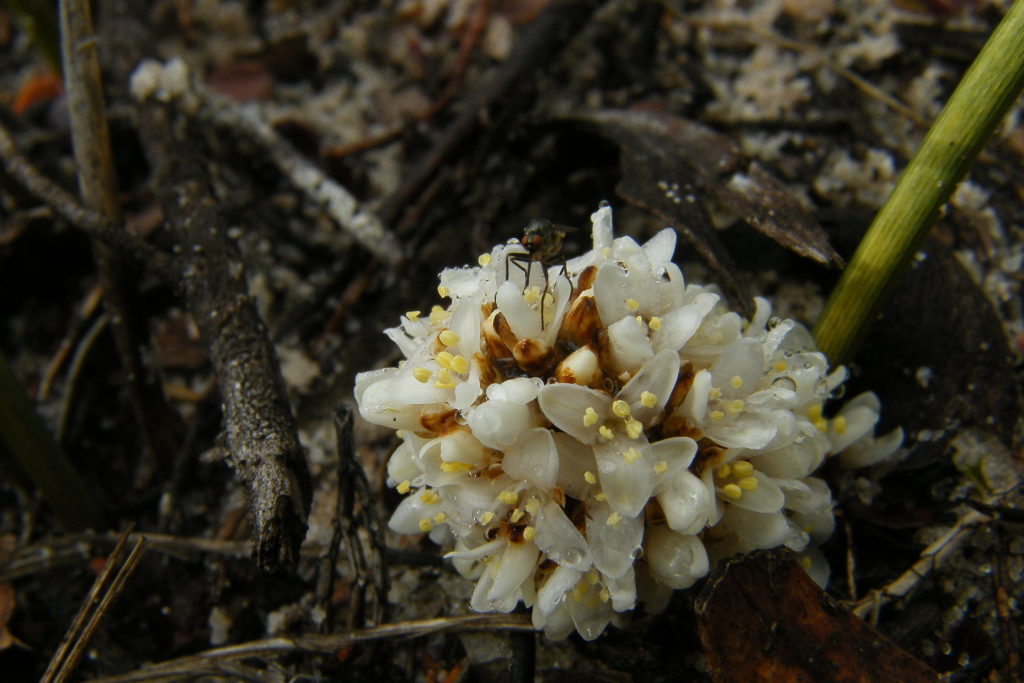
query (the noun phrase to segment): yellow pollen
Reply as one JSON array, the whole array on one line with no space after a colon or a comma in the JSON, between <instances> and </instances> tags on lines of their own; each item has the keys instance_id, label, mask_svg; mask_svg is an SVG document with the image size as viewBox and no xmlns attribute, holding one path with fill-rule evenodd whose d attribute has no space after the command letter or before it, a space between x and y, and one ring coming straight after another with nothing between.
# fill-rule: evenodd
<instances>
[{"instance_id":1,"label":"yellow pollen","mask_svg":"<svg viewBox=\"0 0 1024 683\"><path fill-rule=\"evenodd\" d=\"M443 368L438 371L438 378L433 385L437 388L454 388L455 386L454 380L449 369Z\"/></svg>"},{"instance_id":2,"label":"yellow pollen","mask_svg":"<svg viewBox=\"0 0 1024 683\"><path fill-rule=\"evenodd\" d=\"M730 412L734 413L738 413L742 411L744 407L744 402L740 399L733 399L735 400L728 401L725 405L726 409Z\"/></svg>"},{"instance_id":3,"label":"yellow pollen","mask_svg":"<svg viewBox=\"0 0 1024 683\"><path fill-rule=\"evenodd\" d=\"M819 417L813 421L814 426L820 431L824 433L828 431L828 421L821 417Z\"/></svg>"},{"instance_id":4,"label":"yellow pollen","mask_svg":"<svg viewBox=\"0 0 1024 683\"><path fill-rule=\"evenodd\" d=\"M416 367L412 372L415 379L421 383L425 383L428 381L432 374L429 369L421 367Z\"/></svg>"},{"instance_id":5,"label":"yellow pollen","mask_svg":"<svg viewBox=\"0 0 1024 683\"><path fill-rule=\"evenodd\" d=\"M445 462L440 465L443 472L450 473L461 471L467 471L473 468L471 464L454 461L452 462Z\"/></svg>"},{"instance_id":6,"label":"yellow pollen","mask_svg":"<svg viewBox=\"0 0 1024 683\"><path fill-rule=\"evenodd\" d=\"M524 301L528 304L534 304L539 300L540 296L540 292L539 287L534 286L524 291L523 296Z\"/></svg>"},{"instance_id":7,"label":"yellow pollen","mask_svg":"<svg viewBox=\"0 0 1024 683\"><path fill-rule=\"evenodd\" d=\"M437 290L439 296L443 298L448 296L448 289L443 285L438 285Z\"/></svg>"},{"instance_id":8,"label":"yellow pollen","mask_svg":"<svg viewBox=\"0 0 1024 683\"><path fill-rule=\"evenodd\" d=\"M481 516L480 522L485 525L490 523L495 517L494 512L488 511Z\"/></svg>"},{"instance_id":9,"label":"yellow pollen","mask_svg":"<svg viewBox=\"0 0 1024 683\"><path fill-rule=\"evenodd\" d=\"M590 585L596 585L600 578L598 571L593 567L586 573L586 579Z\"/></svg>"},{"instance_id":10,"label":"yellow pollen","mask_svg":"<svg viewBox=\"0 0 1024 683\"><path fill-rule=\"evenodd\" d=\"M461 338L454 332L450 330L444 330L439 335L439 340L446 346L454 346L458 344Z\"/></svg>"},{"instance_id":11,"label":"yellow pollen","mask_svg":"<svg viewBox=\"0 0 1024 683\"><path fill-rule=\"evenodd\" d=\"M429 532L432 528L432 524L430 518L422 518L418 524L420 530L424 532Z\"/></svg>"},{"instance_id":12,"label":"yellow pollen","mask_svg":"<svg viewBox=\"0 0 1024 683\"><path fill-rule=\"evenodd\" d=\"M624 418L630 414L630 407L624 400L615 400L612 405L612 412L619 417Z\"/></svg>"},{"instance_id":13,"label":"yellow pollen","mask_svg":"<svg viewBox=\"0 0 1024 683\"><path fill-rule=\"evenodd\" d=\"M742 489L738 485L734 484L729 484L723 487L723 493L728 497L735 500L740 498L742 495Z\"/></svg>"},{"instance_id":14,"label":"yellow pollen","mask_svg":"<svg viewBox=\"0 0 1024 683\"><path fill-rule=\"evenodd\" d=\"M846 430L846 421L845 417L841 416L837 416L833 421L832 426L836 433L841 435L845 434Z\"/></svg>"},{"instance_id":15,"label":"yellow pollen","mask_svg":"<svg viewBox=\"0 0 1024 683\"><path fill-rule=\"evenodd\" d=\"M727 463L718 468L717 474L720 478L724 478L729 477L732 471L731 465Z\"/></svg>"},{"instance_id":16,"label":"yellow pollen","mask_svg":"<svg viewBox=\"0 0 1024 683\"><path fill-rule=\"evenodd\" d=\"M746 491L753 491L758 489L759 483L757 479L751 476L749 476L739 480L738 485L740 488Z\"/></svg>"},{"instance_id":17,"label":"yellow pollen","mask_svg":"<svg viewBox=\"0 0 1024 683\"><path fill-rule=\"evenodd\" d=\"M439 306L434 306L429 317L431 324L435 325L439 325L448 317L448 312Z\"/></svg>"},{"instance_id":18,"label":"yellow pollen","mask_svg":"<svg viewBox=\"0 0 1024 683\"><path fill-rule=\"evenodd\" d=\"M632 463L639 459L641 456L640 452L634 447L630 447L623 455L624 460L628 463Z\"/></svg>"},{"instance_id":19,"label":"yellow pollen","mask_svg":"<svg viewBox=\"0 0 1024 683\"><path fill-rule=\"evenodd\" d=\"M733 463L732 464L732 468L737 477L749 477L752 473L754 469L753 465L748 461L738 461Z\"/></svg>"},{"instance_id":20,"label":"yellow pollen","mask_svg":"<svg viewBox=\"0 0 1024 683\"><path fill-rule=\"evenodd\" d=\"M661 474L667 470L668 465L666 461L662 460L655 463L654 470L657 474Z\"/></svg>"},{"instance_id":21,"label":"yellow pollen","mask_svg":"<svg viewBox=\"0 0 1024 683\"><path fill-rule=\"evenodd\" d=\"M662 319L659 317L652 317L649 322L649 328L654 331L657 331L661 329Z\"/></svg>"},{"instance_id":22,"label":"yellow pollen","mask_svg":"<svg viewBox=\"0 0 1024 683\"><path fill-rule=\"evenodd\" d=\"M606 521L606 525L614 526L621 522L622 520L621 516L616 512L612 512L609 516Z\"/></svg>"},{"instance_id":23,"label":"yellow pollen","mask_svg":"<svg viewBox=\"0 0 1024 683\"><path fill-rule=\"evenodd\" d=\"M605 502L607 499L606 495L602 492L595 495L595 500L596 500L600 502Z\"/></svg>"},{"instance_id":24,"label":"yellow pollen","mask_svg":"<svg viewBox=\"0 0 1024 683\"><path fill-rule=\"evenodd\" d=\"M451 369L451 363L453 358L452 354L446 351L441 351L435 355L434 361L442 368Z\"/></svg>"},{"instance_id":25,"label":"yellow pollen","mask_svg":"<svg viewBox=\"0 0 1024 683\"><path fill-rule=\"evenodd\" d=\"M717 420L721 419L724 415L725 414L721 411L717 410L711 412L710 416L711 416L712 420Z\"/></svg>"},{"instance_id":26,"label":"yellow pollen","mask_svg":"<svg viewBox=\"0 0 1024 683\"><path fill-rule=\"evenodd\" d=\"M709 400L716 400L721 398L721 391L718 387L714 387L709 390L708 395Z\"/></svg>"},{"instance_id":27,"label":"yellow pollen","mask_svg":"<svg viewBox=\"0 0 1024 683\"><path fill-rule=\"evenodd\" d=\"M408 493L411 487L410 480L405 480L397 485L396 489L399 493L404 494Z\"/></svg>"},{"instance_id":28,"label":"yellow pollen","mask_svg":"<svg viewBox=\"0 0 1024 683\"><path fill-rule=\"evenodd\" d=\"M808 410L807 415L810 420L815 424L822 416L822 405L814 405Z\"/></svg>"},{"instance_id":29,"label":"yellow pollen","mask_svg":"<svg viewBox=\"0 0 1024 683\"><path fill-rule=\"evenodd\" d=\"M499 501L505 504L513 504L518 500L518 496L515 492L511 491L505 491L498 495Z\"/></svg>"},{"instance_id":30,"label":"yellow pollen","mask_svg":"<svg viewBox=\"0 0 1024 683\"><path fill-rule=\"evenodd\" d=\"M538 499L530 497L524 507L525 510L532 515L536 514L540 507L540 502Z\"/></svg>"},{"instance_id":31,"label":"yellow pollen","mask_svg":"<svg viewBox=\"0 0 1024 683\"><path fill-rule=\"evenodd\" d=\"M536 529L528 525L523 532L523 538L527 541L531 541L534 537L536 533Z\"/></svg>"},{"instance_id":32,"label":"yellow pollen","mask_svg":"<svg viewBox=\"0 0 1024 683\"><path fill-rule=\"evenodd\" d=\"M628 436L632 439L637 439L643 433L643 424L635 419L627 418L626 428Z\"/></svg>"},{"instance_id":33,"label":"yellow pollen","mask_svg":"<svg viewBox=\"0 0 1024 683\"><path fill-rule=\"evenodd\" d=\"M489 264L492 260L490 254L485 253L478 256L478 264L481 266L485 266Z\"/></svg>"},{"instance_id":34,"label":"yellow pollen","mask_svg":"<svg viewBox=\"0 0 1024 683\"><path fill-rule=\"evenodd\" d=\"M465 374L469 368L469 363L467 359L460 355L452 357L451 365L451 369L460 374Z\"/></svg>"},{"instance_id":35,"label":"yellow pollen","mask_svg":"<svg viewBox=\"0 0 1024 683\"><path fill-rule=\"evenodd\" d=\"M595 424L598 419L598 415L593 407L588 407L585 412L583 418L583 422L584 426L589 427Z\"/></svg>"},{"instance_id":36,"label":"yellow pollen","mask_svg":"<svg viewBox=\"0 0 1024 683\"><path fill-rule=\"evenodd\" d=\"M607 602L610 598L610 592L606 589L602 589L599 594L599 596L602 602Z\"/></svg>"},{"instance_id":37,"label":"yellow pollen","mask_svg":"<svg viewBox=\"0 0 1024 683\"><path fill-rule=\"evenodd\" d=\"M432 491L427 490L423 492L420 496L420 500L425 504L430 505L437 503L440 499L438 495Z\"/></svg>"},{"instance_id":38,"label":"yellow pollen","mask_svg":"<svg viewBox=\"0 0 1024 683\"><path fill-rule=\"evenodd\" d=\"M421 312L417 310L418 311L410 311L406 313L406 317L412 322L416 322L420 316Z\"/></svg>"},{"instance_id":39,"label":"yellow pollen","mask_svg":"<svg viewBox=\"0 0 1024 683\"><path fill-rule=\"evenodd\" d=\"M773 366L774 370L778 372L782 372L786 370L788 366L786 362L781 360L775 362Z\"/></svg>"},{"instance_id":40,"label":"yellow pollen","mask_svg":"<svg viewBox=\"0 0 1024 683\"><path fill-rule=\"evenodd\" d=\"M639 306L638 302L634 299L630 298L626 298L625 303L628 309L633 312L637 311Z\"/></svg>"},{"instance_id":41,"label":"yellow pollen","mask_svg":"<svg viewBox=\"0 0 1024 683\"><path fill-rule=\"evenodd\" d=\"M646 408L653 408L657 403L658 399L656 395L648 391L642 392L640 397L641 405Z\"/></svg>"},{"instance_id":42,"label":"yellow pollen","mask_svg":"<svg viewBox=\"0 0 1024 683\"><path fill-rule=\"evenodd\" d=\"M443 512L438 512L434 517L434 521L439 524L444 522L446 519L446 514Z\"/></svg>"},{"instance_id":43,"label":"yellow pollen","mask_svg":"<svg viewBox=\"0 0 1024 683\"><path fill-rule=\"evenodd\" d=\"M402 431L403 430L396 430L396 437L399 439L403 439L404 441L404 435Z\"/></svg>"},{"instance_id":44,"label":"yellow pollen","mask_svg":"<svg viewBox=\"0 0 1024 683\"><path fill-rule=\"evenodd\" d=\"M637 315L639 316L634 317L640 327L642 328L643 326L643 321L642 316Z\"/></svg>"},{"instance_id":45,"label":"yellow pollen","mask_svg":"<svg viewBox=\"0 0 1024 683\"><path fill-rule=\"evenodd\" d=\"M743 386L743 381L741 377L737 375L732 377L730 381L731 385L735 388L739 388Z\"/></svg>"},{"instance_id":46,"label":"yellow pollen","mask_svg":"<svg viewBox=\"0 0 1024 683\"><path fill-rule=\"evenodd\" d=\"M609 440L613 438L613 434L611 430L606 426L602 425L599 429L599 435Z\"/></svg>"},{"instance_id":47,"label":"yellow pollen","mask_svg":"<svg viewBox=\"0 0 1024 683\"><path fill-rule=\"evenodd\" d=\"M525 514L523 511L516 507L512 512L509 518L509 521L514 524L518 522Z\"/></svg>"},{"instance_id":48,"label":"yellow pollen","mask_svg":"<svg viewBox=\"0 0 1024 683\"><path fill-rule=\"evenodd\" d=\"M810 556L804 556L800 562L803 568L810 569L812 562Z\"/></svg>"},{"instance_id":49,"label":"yellow pollen","mask_svg":"<svg viewBox=\"0 0 1024 683\"><path fill-rule=\"evenodd\" d=\"M585 471L583 476L586 482L590 484L596 483L596 478L594 474L589 471Z\"/></svg>"}]
</instances>

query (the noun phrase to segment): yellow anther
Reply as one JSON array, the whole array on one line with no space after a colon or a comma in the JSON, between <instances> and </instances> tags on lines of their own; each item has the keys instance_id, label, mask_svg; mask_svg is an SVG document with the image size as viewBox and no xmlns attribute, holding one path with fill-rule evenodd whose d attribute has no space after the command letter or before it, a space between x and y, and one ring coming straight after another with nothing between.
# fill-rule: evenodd
<instances>
[{"instance_id":1,"label":"yellow anther","mask_svg":"<svg viewBox=\"0 0 1024 683\"><path fill-rule=\"evenodd\" d=\"M732 377L730 381L731 385L735 388L739 388L743 386L743 381L741 377L737 375Z\"/></svg>"},{"instance_id":2,"label":"yellow anther","mask_svg":"<svg viewBox=\"0 0 1024 683\"><path fill-rule=\"evenodd\" d=\"M583 418L583 422L584 426L589 427L595 424L598 419L598 415L593 407L588 407L585 412Z\"/></svg>"},{"instance_id":3,"label":"yellow anther","mask_svg":"<svg viewBox=\"0 0 1024 683\"><path fill-rule=\"evenodd\" d=\"M505 491L498 495L499 502L510 505L515 503L518 499L518 495L513 491Z\"/></svg>"},{"instance_id":4,"label":"yellow anther","mask_svg":"<svg viewBox=\"0 0 1024 683\"><path fill-rule=\"evenodd\" d=\"M712 387L708 392L708 396L709 400L716 400L720 398L722 394L720 388L716 387Z\"/></svg>"},{"instance_id":5,"label":"yellow anther","mask_svg":"<svg viewBox=\"0 0 1024 683\"><path fill-rule=\"evenodd\" d=\"M446 519L446 514L443 512L438 512L434 517L434 521L439 524L444 522Z\"/></svg>"},{"instance_id":6,"label":"yellow anther","mask_svg":"<svg viewBox=\"0 0 1024 683\"><path fill-rule=\"evenodd\" d=\"M729 477L732 472L731 465L727 463L719 467L716 473L720 478L724 478Z\"/></svg>"},{"instance_id":7,"label":"yellow anther","mask_svg":"<svg viewBox=\"0 0 1024 683\"><path fill-rule=\"evenodd\" d=\"M530 497L524 506L525 510L532 515L536 514L540 507L540 501L536 498Z\"/></svg>"},{"instance_id":8,"label":"yellow anther","mask_svg":"<svg viewBox=\"0 0 1024 683\"><path fill-rule=\"evenodd\" d=\"M600 579L600 576L596 568L592 567L587 573L586 578L590 585L596 585Z\"/></svg>"},{"instance_id":9,"label":"yellow anther","mask_svg":"<svg viewBox=\"0 0 1024 683\"><path fill-rule=\"evenodd\" d=\"M734 484L728 484L722 488L724 494L728 497L735 500L740 498L742 495L742 489L738 485Z\"/></svg>"},{"instance_id":10,"label":"yellow anther","mask_svg":"<svg viewBox=\"0 0 1024 683\"><path fill-rule=\"evenodd\" d=\"M615 400L612 405L612 410L614 414L621 418L624 418L630 415L630 407L624 400Z\"/></svg>"},{"instance_id":11,"label":"yellow anther","mask_svg":"<svg viewBox=\"0 0 1024 683\"><path fill-rule=\"evenodd\" d=\"M539 300L540 296L540 292L539 288L535 286L525 290L523 294L523 298L526 303L531 305L535 303Z\"/></svg>"},{"instance_id":12,"label":"yellow anther","mask_svg":"<svg viewBox=\"0 0 1024 683\"><path fill-rule=\"evenodd\" d=\"M599 501L600 502L605 502L607 499L606 495L602 492L601 493L597 493L595 496L595 500Z\"/></svg>"},{"instance_id":13,"label":"yellow anther","mask_svg":"<svg viewBox=\"0 0 1024 683\"><path fill-rule=\"evenodd\" d=\"M808 418L815 424L822 416L822 407L820 404L811 406L807 413Z\"/></svg>"},{"instance_id":14,"label":"yellow anther","mask_svg":"<svg viewBox=\"0 0 1024 683\"><path fill-rule=\"evenodd\" d=\"M623 453L623 457L626 462L631 464L637 460L641 457L641 453L634 447L630 447L627 451Z\"/></svg>"},{"instance_id":15,"label":"yellow anther","mask_svg":"<svg viewBox=\"0 0 1024 683\"><path fill-rule=\"evenodd\" d=\"M438 495L432 491L426 490L420 495L420 499L424 504L431 505L437 503L440 499Z\"/></svg>"},{"instance_id":16,"label":"yellow anther","mask_svg":"<svg viewBox=\"0 0 1024 683\"><path fill-rule=\"evenodd\" d=\"M583 476L586 482L590 484L596 483L596 478L594 474L589 471L585 471Z\"/></svg>"},{"instance_id":17,"label":"yellow anther","mask_svg":"<svg viewBox=\"0 0 1024 683\"><path fill-rule=\"evenodd\" d=\"M416 322L421 314L421 312L417 310L415 311L410 311L406 313L406 317L412 322Z\"/></svg>"},{"instance_id":18,"label":"yellow anther","mask_svg":"<svg viewBox=\"0 0 1024 683\"><path fill-rule=\"evenodd\" d=\"M734 399L726 402L725 406L728 411L734 413L738 413L742 411L744 407L744 402L740 399Z\"/></svg>"},{"instance_id":19,"label":"yellow anther","mask_svg":"<svg viewBox=\"0 0 1024 683\"><path fill-rule=\"evenodd\" d=\"M422 383L426 383L428 381L432 374L430 370L426 368L422 367L417 367L411 372L416 380Z\"/></svg>"},{"instance_id":20,"label":"yellow anther","mask_svg":"<svg viewBox=\"0 0 1024 683\"><path fill-rule=\"evenodd\" d=\"M609 440L613 438L613 434L611 430L606 426L602 425L599 429L599 435Z\"/></svg>"},{"instance_id":21,"label":"yellow anther","mask_svg":"<svg viewBox=\"0 0 1024 683\"><path fill-rule=\"evenodd\" d=\"M490 573L492 579L496 579L501 563L500 558L490 563L489 573Z\"/></svg>"},{"instance_id":22,"label":"yellow anther","mask_svg":"<svg viewBox=\"0 0 1024 683\"><path fill-rule=\"evenodd\" d=\"M523 538L527 541L531 541L535 537L536 531L535 527L527 526L523 532Z\"/></svg>"},{"instance_id":23,"label":"yellow anther","mask_svg":"<svg viewBox=\"0 0 1024 683\"><path fill-rule=\"evenodd\" d=\"M718 410L715 410L710 413L712 420L718 420L725 416L723 412Z\"/></svg>"},{"instance_id":24,"label":"yellow anther","mask_svg":"<svg viewBox=\"0 0 1024 683\"><path fill-rule=\"evenodd\" d=\"M445 462L440 465L443 472L450 473L461 471L467 471L473 468L471 464L454 461L452 462Z\"/></svg>"},{"instance_id":25,"label":"yellow anther","mask_svg":"<svg viewBox=\"0 0 1024 683\"><path fill-rule=\"evenodd\" d=\"M636 300L628 297L625 301L626 306L630 311L634 312L638 310L639 306L638 302Z\"/></svg>"},{"instance_id":26,"label":"yellow anther","mask_svg":"<svg viewBox=\"0 0 1024 683\"><path fill-rule=\"evenodd\" d=\"M788 366L786 362L781 360L774 363L773 367L776 372L782 372L786 370Z\"/></svg>"},{"instance_id":27,"label":"yellow anther","mask_svg":"<svg viewBox=\"0 0 1024 683\"><path fill-rule=\"evenodd\" d=\"M801 559L800 563L804 569L810 569L812 562L810 556L805 556Z\"/></svg>"},{"instance_id":28,"label":"yellow anther","mask_svg":"<svg viewBox=\"0 0 1024 683\"><path fill-rule=\"evenodd\" d=\"M737 477L749 477L752 473L754 469L753 465L748 461L741 461L743 460L732 463L732 468Z\"/></svg>"},{"instance_id":29,"label":"yellow anther","mask_svg":"<svg viewBox=\"0 0 1024 683\"><path fill-rule=\"evenodd\" d=\"M823 433L828 432L828 424L827 420L819 416L813 423L816 428Z\"/></svg>"},{"instance_id":30,"label":"yellow anther","mask_svg":"<svg viewBox=\"0 0 1024 683\"><path fill-rule=\"evenodd\" d=\"M606 589L601 589L599 595L601 602L607 602L610 598L610 592Z\"/></svg>"},{"instance_id":31,"label":"yellow anther","mask_svg":"<svg viewBox=\"0 0 1024 683\"><path fill-rule=\"evenodd\" d=\"M478 256L478 264L481 266L485 266L489 264L492 260L490 254L485 253Z\"/></svg>"},{"instance_id":32,"label":"yellow anther","mask_svg":"<svg viewBox=\"0 0 1024 683\"><path fill-rule=\"evenodd\" d=\"M440 306L434 305L429 317L431 324L438 325L442 323L448 316L448 312Z\"/></svg>"},{"instance_id":33,"label":"yellow anther","mask_svg":"<svg viewBox=\"0 0 1024 683\"><path fill-rule=\"evenodd\" d=\"M452 354L446 351L441 351L435 355L434 359L437 364L442 368L451 369L451 363L453 358Z\"/></svg>"},{"instance_id":34,"label":"yellow anther","mask_svg":"<svg viewBox=\"0 0 1024 683\"><path fill-rule=\"evenodd\" d=\"M643 433L643 424L635 419L627 418L626 427L628 436L632 439L637 439Z\"/></svg>"},{"instance_id":35,"label":"yellow anther","mask_svg":"<svg viewBox=\"0 0 1024 683\"><path fill-rule=\"evenodd\" d=\"M424 532L432 531L433 526L429 518L422 518L418 524L420 530Z\"/></svg>"},{"instance_id":36,"label":"yellow anther","mask_svg":"<svg viewBox=\"0 0 1024 683\"><path fill-rule=\"evenodd\" d=\"M666 461L662 460L655 463L654 470L657 474L661 474L667 470L668 465Z\"/></svg>"},{"instance_id":37,"label":"yellow anther","mask_svg":"<svg viewBox=\"0 0 1024 683\"><path fill-rule=\"evenodd\" d=\"M832 422L832 426L834 430L837 434L841 435L845 434L847 425L845 417L841 416L837 416Z\"/></svg>"},{"instance_id":38,"label":"yellow anther","mask_svg":"<svg viewBox=\"0 0 1024 683\"><path fill-rule=\"evenodd\" d=\"M396 438L404 440L404 434L402 430L396 430Z\"/></svg>"},{"instance_id":39,"label":"yellow anther","mask_svg":"<svg viewBox=\"0 0 1024 683\"><path fill-rule=\"evenodd\" d=\"M454 332L450 330L444 330L439 335L439 341L446 346L454 346L458 344L461 338Z\"/></svg>"},{"instance_id":40,"label":"yellow anther","mask_svg":"<svg viewBox=\"0 0 1024 683\"><path fill-rule=\"evenodd\" d=\"M396 489L399 493L404 494L408 493L410 491L411 485L409 480L405 480L397 485Z\"/></svg>"},{"instance_id":41,"label":"yellow anther","mask_svg":"<svg viewBox=\"0 0 1024 683\"><path fill-rule=\"evenodd\" d=\"M606 521L606 525L615 526L622 521L622 517L618 513L613 511L609 516Z\"/></svg>"},{"instance_id":42,"label":"yellow anther","mask_svg":"<svg viewBox=\"0 0 1024 683\"><path fill-rule=\"evenodd\" d=\"M467 359L460 355L455 355L451 361L451 369L460 374L465 374L469 369L469 363Z\"/></svg>"},{"instance_id":43,"label":"yellow anther","mask_svg":"<svg viewBox=\"0 0 1024 683\"><path fill-rule=\"evenodd\" d=\"M603 259L607 259L611 250L607 247L604 247L606 248L603 248L601 254Z\"/></svg>"},{"instance_id":44,"label":"yellow anther","mask_svg":"<svg viewBox=\"0 0 1024 683\"><path fill-rule=\"evenodd\" d=\"M636 321L641 328L643 327L643 321L642 316L638 315L635 318Z\"/></svg>"},{"instance_id":45,"label":"yellow anther","mask_svg":"<svg viewBox=\"0 0 1024 683\"><path fill-rule=\"evenodd\" d=\"M495 517L494 512L488 511L481 516L480 522L485 525L490 523Z\"/></svg>"},{"instance_id":46,"label":"yellow anther","mask_svg":"<svg viewBox=\"0 0 1024 683\"><path fill-rule=\"evenodd\" d=\"M653 408L657 404L658 400L657 396L651 392L647 391L641 392L640 401L642 406L646 408Z\"/></svg>"},{"instance_id":47,"label":"yellow anther","mask_svg":"<svg viewBox=\"0 0 1024 683\"><path fill-rule=\"evenodd\" d=\"M447 288L443 285L438 285L437 290L439 296L443 298L448 296L449 293Z\"/></svg>"},{"instance_id":48,"label":"yellow anther","mask_svg":"<svg viewBox=\"0 0 1024 683\"><path fill-rule=\"evenodd\" d=\"M652 317L649 322L649 328L654 331L657 331L661 329L662 321L661 317Z\"/></svg>"},{"instance_id":49,"label":"yellow anther","mask_svg":"<svg viewBox=\"0 0 1024 683\"><path fill-rule=\"evenodd\" d=\"M518 522L525 514L523 511L516 507L512 512L509 518L509 521L514 524Z\"/></svg>"},{"instance_id":50,"label":"yellow anther","mask_svg":"<svg viewBox=\"0 0 1024 683\"><path fill-rule=\"evenodd\" d=\"M740 488L746 491L753 491L758 489L759 483L757 479L751 476L749 476L739 480L738 485Z\"/></svg>"},{"instance_id":51,"label":"yellow anther","mask_svg":"<svg viewBox=\"0 0 1024 683\"><path fill-rule=\"evenodd\" d=\"M437 388L454 388L455 386L454 380L449 369L443 368L437 374L438 380L433 384Z\"/></svg>"}]
</instances>

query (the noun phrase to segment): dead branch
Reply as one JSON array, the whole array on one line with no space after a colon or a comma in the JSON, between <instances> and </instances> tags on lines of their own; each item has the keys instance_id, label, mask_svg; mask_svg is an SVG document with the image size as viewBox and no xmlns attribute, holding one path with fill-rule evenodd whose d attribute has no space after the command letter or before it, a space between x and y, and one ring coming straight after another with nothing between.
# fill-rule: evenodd
<instances>
[{"instance_id":1,"label":"dead branch","mask_svg":"<svg viewBox=\"0 0 1024 683\"><path fill-rule=\"evenodd\" d=\"M267 657L298 653L330 654L352 644L389 639L418 637L444 631L493 631L534 632L534 626L527 615L469 615L465 616L402 622L343 634L273 638L209 650L200 654L168 661L126 674L96 679L94 683L131 683L180 677L193 677L205 674L216 675L218 664L254 657Z\"/></svg>"},{"instance_id":2,"label":"dead branch","mask_svg":"<svg viewBox=\"0 0 1024 683\"><path fill-rule=\"evenodd\" d=\"M307 530L307 517L312 498L310 478L276 355L248 288L242 261L209 189L210 181L204 161L187 138L187 126L172 127L172 111L166 106L151 101L140 108L139 127L169 229L181 247L183 264L180 289L208 347L218 381L224 416L224 428L231 461L247 492L249 521L253 534L253 555L262 572L290 575L298 564L300 547Z\"/></svg>"}]
</instances>

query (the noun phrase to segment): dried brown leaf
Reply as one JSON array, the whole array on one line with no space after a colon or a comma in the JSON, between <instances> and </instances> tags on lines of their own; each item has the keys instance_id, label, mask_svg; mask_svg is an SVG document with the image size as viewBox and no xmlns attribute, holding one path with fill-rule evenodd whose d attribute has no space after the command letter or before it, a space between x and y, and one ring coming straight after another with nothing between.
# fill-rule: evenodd
<instances>
[{"instance_id":1,"label":"dried brown leaf","mask_svg":"<svg viewBox=\"0 0 1024 683\"><path fill-rule=\"evenodd\" d=\"M785 549L756 552L745 557L721 562L696 601L699 629L707 660L707 671L715 683L807 683L876 683L880 681L899 681L903 683L935 683L939 677L923 663L898 647L863 621L844 610L816 585Z\"/></svg>"}]
</instances>

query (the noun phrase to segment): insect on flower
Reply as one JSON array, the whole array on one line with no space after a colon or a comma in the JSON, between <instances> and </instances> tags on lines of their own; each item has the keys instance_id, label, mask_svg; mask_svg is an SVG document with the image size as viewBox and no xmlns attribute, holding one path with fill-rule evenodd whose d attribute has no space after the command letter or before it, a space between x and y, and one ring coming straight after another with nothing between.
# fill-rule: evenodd
<instances>
[{"instance_id":1,"label":"insect on flower","mask_svg":"<svg viewBox=\"0 0 1024 683\"><path fill-rule=\"evenodd\" d=\"M512 253L507 256L505 279L509 279L509 264L514 265L525 274L524 292L529 289L532 263L537 262L542 266L545 284L540 300L541 316L541 328L544 329L544 303L549 293L550 282L548 269L554 265L562 265L560 276L565 276L572 287L572 282L567 273L565 256L561 253L562 241L568 233L578 230L569 226L557 225L545 218L534 218L525 228L521 243L527 253Z\"/></svg>"}]
</instances>

